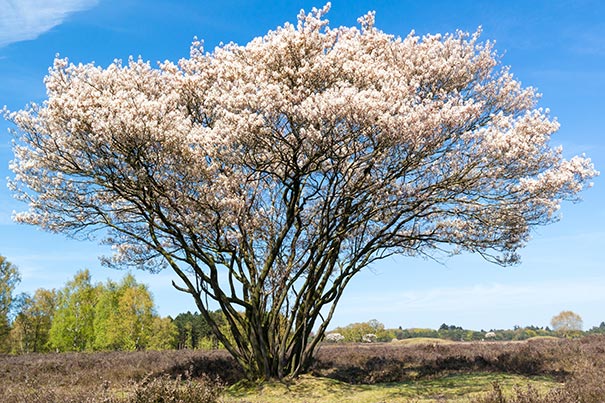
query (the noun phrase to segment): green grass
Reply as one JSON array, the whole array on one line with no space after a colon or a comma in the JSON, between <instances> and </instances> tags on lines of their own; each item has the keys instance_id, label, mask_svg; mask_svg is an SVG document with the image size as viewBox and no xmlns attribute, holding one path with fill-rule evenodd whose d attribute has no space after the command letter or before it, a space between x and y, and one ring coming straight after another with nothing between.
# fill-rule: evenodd
<instances>
[{"instance_id":1,"label":"green grass","mask_svg":"<svg viewBox=\"0 0 605 403\"><path fill-rule=\"evenodd\" d=\"M559 385L552 380L544 377L530 378L514 375L486 373L472 373L446 376L429 380L423 380L389 384L365 385L352 385L326 378L320 378L309 376L304 376L294 382L287 384L276 382L268 382L260 384L240 383L227 389L223 398L225 403L310 403L314 402L329 403L374 403L378 402L399 403L418 403L441 402L458 403L469 402L471 397L475 397L490 390L492 383L497 381L505 391L512 391L515 386L525 386L529 384L540 390L547 390Z\"/></svg>"}]
</instances>

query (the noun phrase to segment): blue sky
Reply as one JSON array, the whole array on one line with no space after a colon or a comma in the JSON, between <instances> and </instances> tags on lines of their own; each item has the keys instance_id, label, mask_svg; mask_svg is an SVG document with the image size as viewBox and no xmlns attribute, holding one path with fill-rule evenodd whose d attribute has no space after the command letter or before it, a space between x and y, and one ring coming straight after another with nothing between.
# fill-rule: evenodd
<instances>
[{"instance_id":1,"label":"blue sky","mask_svg":"<svg viewBox=\"0 0 605 403\"><path fill-rule=\"evenodd\" d=\"M507 328L528 325L547 326L552 316L563 310L572 310L583 316L585 329L605 321L605 276L601 255L605 246L605 183L598 177L593 188L583 194L583 203L563 205L560 223L536 229L528 246L522 251L523 263L506 269L487 263L477 256L461 255L439 263L423 259L399 258L382 262L354 278L341 301L332 324L337 326L376 318L389 327L437 327L443 322L475 329ZM43 102L45 95L43 79L56 53L76 63L94 62L104 67L116 58L127 59L131 54L153 62L186 57L194 35L205 41L207 50L231 41L243 44L288 21L294 22L299 10L322 6L323 2L295 1L44 0L42 7L37 0L0 0L0 104L17 111L30 102ZM494 40L506 66L527 86L535 86L543 95L541 106L550 108L561 124L561 129L553 138L553 145L563 145L566 156L586 153L601 171L605 164L605 3L599 0L531 1L416 1L354 1L334 0L328 18L332 25L355 25L357 17L376 9L376 26L386 32L405 37L413 28L418 34L483 29L482 40ZM23 276L18 292L32 292L38 288L59 288L79 270L89 268L95 281L122 277L125 273L101 267L97 257L106 251L93 242L79 242L11 222L12 211L25 209L13 199L4 184L0 188L0 253L18 266ZM153 275L141 272L134 273L139 280L149 285L161 315L172 315L195 309L191 299L170 287L171 272ZM7 166L12 157L9 124L0 119L0 178L11 176Z\"/></svg>"}]
</instances>

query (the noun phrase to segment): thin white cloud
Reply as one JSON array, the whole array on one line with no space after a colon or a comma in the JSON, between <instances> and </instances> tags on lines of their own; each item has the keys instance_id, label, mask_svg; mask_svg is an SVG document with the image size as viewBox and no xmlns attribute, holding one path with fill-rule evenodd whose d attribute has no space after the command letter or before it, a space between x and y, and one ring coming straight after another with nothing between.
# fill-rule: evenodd
<instances>
[{"instance_id":1,"label":"thin white cloud","mask_svg":"<svg viewBox=\"0 0 605 403\"><path fill-rule=\"evenodd\" d=\"M463 287L441 288L374 294L345 295L337 311L340 316L338 325L374 318L385 321L393 326L399 321L404 321L412 326L433 326L444 321L458 321L468 328L505 328L517 324L546 324L550 316L563 309L577 309L586 318L588 327L599 322L592 307L604 306L605 300L605 278L598 277L564 281L546 281L542 283L514 284L479 284Z\"/></svg>"},{"instance_id":2,"label":"thin white cloud","mask_svg":"<svg viewBox=\"0 0 605 403\"><path fill-rule=\"evenodd\" d=\"M371 311L378 307L384 312L421 311L429 310L454 311L491 309L496 305L500 307L520 309L524 307L535 305L549 305L555 302L580 303L605 301L605 282L603 278L596 279L582 279L565 283L556 281L528 284L479 284L467 287L453 288L438 288L419 291L410 291L398 293L383 293L379 295L366 295L358 305L351 304L350 308L357 312L366 310Z\"/></svg>"},{"instance_id":3,"label":"thin white cloud","mask_svg":"<svg viewBox=\"0 0 605 403\"><path fill-rule=\"evenodd\" d=\"M31 40L50 30L54 27L61 24L70 14L90 8L97 4L99 0L0 0L0 47L13 43L26 40Z\"/></svg>"}]
</instances>

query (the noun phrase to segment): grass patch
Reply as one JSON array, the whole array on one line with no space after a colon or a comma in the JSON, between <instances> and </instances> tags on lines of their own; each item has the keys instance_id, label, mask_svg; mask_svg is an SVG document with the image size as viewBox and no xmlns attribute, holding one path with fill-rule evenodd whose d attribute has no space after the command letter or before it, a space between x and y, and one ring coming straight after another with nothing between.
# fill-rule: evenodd
<instances>
[{"instance_id":1,"label":"grass patch","mask_svg":"<svg viewBox=\"0 0 605 403\"><path fill-rule=\"evenodd\" d=\"M369 403L383 402L396 403L426 403L438 401L456 402L460 403L469 402L471 398L484 394L491 389L493 383L498 382L505 391L512 391L515 386L530 385L537 390L546 391L560 384L547 377L540 377L530 378L517 375L486 373L472 373L451 375L432 379L427 379L407 382L369 385L353 385L326 378L304 376L293 382L286 384L275 382L268 382L260 384L254 384L242 382L227 388L223 397L224 403L280 403L284 402L295 403L311 402L332 403L342 402Z\"/></svg>"},{"instance_id":2,"label":"grass patch","mask_svg":"<svg viewBox=\"0 0 605 403\"><path fill-rule=\"evenodd\" d=\"M416 338L412 338L397 340L392 342L392 344L400 346L408 346L423 345L430 344L428 345L447 344L453 344L457 342L451 340L434 338L424 337L418 337Z\"/></svg>"},{"instance_id":3,"label":"grass patch","mask_svg":"<svg viewBox=\"0 0 605 403\"><path fill-rule=\"evenodd\" d=\"M558 341L562 339L560 337L550 336L536 336L526 339L526 341Z\"/></svg>"}]
</instances>

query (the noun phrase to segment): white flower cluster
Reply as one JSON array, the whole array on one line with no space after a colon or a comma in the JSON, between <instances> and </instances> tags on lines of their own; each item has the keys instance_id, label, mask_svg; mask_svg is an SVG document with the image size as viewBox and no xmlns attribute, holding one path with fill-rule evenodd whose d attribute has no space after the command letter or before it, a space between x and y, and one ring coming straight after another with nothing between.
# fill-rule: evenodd
<instances>
[{"instance_id":1,"label":"white flower cluster","mask_svg":"<svg viewBox=\"0 0 605 403\"><path fill-rule=\"evenodd\" d=\"M369 333L371 334L364 334L362 337L362 342L365 343L375 343L377 340L377 335L375 334Z\"/></svg>"},{"instance_id":2,"label":"white flower cluster","mask_svg":"<svg viewBox=\"0 0 605 403\"><path fill-rule=\"evenodd\" d=\"M359 267L387 253L426 253L436 249L477 251L505 263L516 260L515 250L527 240L530 226L550 222L563 199L574 199L597 173L586 156L563 160L560 149L549 148L549 140L559 124L536 106L536 90L523 87L500 62L490 42L480 43L479 33L396 37L375 29L373 12L359 19L361 27L330 28L324 16L330 6L299 16L297 26L287 24L243 46L228 44L208 53L196 39L187 59L153 68L143 60L116 61L105 68L89 64L76 65L58 57L46 80L48 98L42 105L4 114L18 126L11 186L16 196L29 203L29 211L15 215L16 220L75 234L104 228L116 234L117 254L158 256L192 264L215 264L225 252L237 254L238 282L267 281L267 268L281 279L296 276L321 261L316 254L335 252L341 268Z\"/></svg>"},{"instance_id":3,"label":"white flower cluster","mask_svg":"<svg viewBox=\"0 0 605 403\"><path fill-rule=\"evenodd\" d=\"M343 342L345 339L345 338L342 334L334 332L326 334L324 340L327 342L335 343L339 342Z\"/></svg>"}]
</instances>

